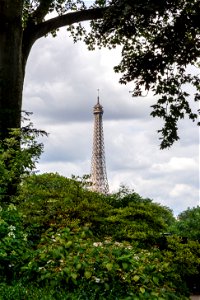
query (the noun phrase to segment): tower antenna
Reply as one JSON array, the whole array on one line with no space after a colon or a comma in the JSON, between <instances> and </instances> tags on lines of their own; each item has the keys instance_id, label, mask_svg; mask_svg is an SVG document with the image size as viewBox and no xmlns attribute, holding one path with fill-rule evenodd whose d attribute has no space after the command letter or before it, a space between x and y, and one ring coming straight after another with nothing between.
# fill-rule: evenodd
<instances>
[{"instance_id":1,"label":"tower antenna","mask_svg":"<svg viewBox=\"0 0 200 300\"><path fill-rule=\"evenodd\" d=\"M99 91L101 90L97 89L97 104L99 104Z\"/></svg>"}]
</instances>

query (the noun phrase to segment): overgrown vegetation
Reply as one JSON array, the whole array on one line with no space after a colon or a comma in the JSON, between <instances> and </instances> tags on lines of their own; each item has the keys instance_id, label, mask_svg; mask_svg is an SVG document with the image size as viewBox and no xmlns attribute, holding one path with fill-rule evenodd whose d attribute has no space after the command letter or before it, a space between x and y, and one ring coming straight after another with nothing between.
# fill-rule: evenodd
<instances>
[{"instance_id":1,"label":"overgrown vegetation","mask_svg":"<svg viewBox=\"0 0 200 300\"><path fill-rule=\"evenodd\" d=\"M107 196L89 191L87 177L69 179L57 174L31 174L31 168L27 169L27 162L22 154L24 150L27 156L33 160L30 166L34 166L34 159L39 155L36 149L41 152L42 148L33 138L27 147L16 150L18 155L11 156L21 163L21 179L21 183L18 187L17 196L10 198L9 204L1 199L0 218L0 299L4 300L39 299L45 300L62 299L124 299L128 300L147 299L157 300L168 299L187 299L200 273L200 253L199 238L200 230L198 226L200 220L199 207L188 210L179 215L179 220L175 219L171 210L148 199L143 198L133 191L123 187L116 193ZM7 177L4 172L6 168L4 161L5 156L1 151L0 162L2 173L1 181L6 188ZM13 137L6 141L9 145L7 154L15 150L11 143L16 138Z\"/></svg>"}]
</instances>

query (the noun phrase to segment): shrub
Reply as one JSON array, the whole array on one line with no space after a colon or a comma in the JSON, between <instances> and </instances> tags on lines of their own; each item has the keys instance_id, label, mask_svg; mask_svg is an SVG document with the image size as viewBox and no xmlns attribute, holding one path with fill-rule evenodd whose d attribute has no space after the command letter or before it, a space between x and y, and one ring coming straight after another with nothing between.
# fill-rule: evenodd
<instances>
[{"instance_id":1,"label":"shrub","mask_svg":"<svg viewBox=\"0 0 200 300\"><path fill-rule=\"evenodd\" d=\"M43 151L43 144L36 141L36 138L40 135L48 135L43 131L34 129L32 123L29 123L28 125L19 129L12 129L9 134L9 138L0 141L0 202L8 204L13 201L13 196L16 196L18 188L23 177L28 175L35 169L35 165Z\"/></svg>"},{"instance_id":2,"label":"shrub","mask_svg":"<svg viewBox=\"0 0 200 300\"><path fill-rule=\"evenodd\" d=\"M187 292L183 288L183 283L179 274L175 273L171 262L167 261L160 251L157 248L150 251L135 248L127 242L121 243L108 240L97 242L88 228L75 228L64 228L56 231L52 230L48 230L43 236L36 250L33 258L23 269L24 277L37 282L40 286L58 287L65 290L67 294L75 294L79 291L79 299L163 299L186 299Z\"/></svg>"},{"instance_id":3,"label":"shrub","mask_svg":"<svg viewBox=\"0 0 200 300\"><path fill-rule=\"evenodd\" d=\"M179 214L177 222L172 226L172 229L173 233L178 235L178 236L194 240L196 240L200 241L200 206L196 206L198 207L189 208L181 213Z\"/></svg>"},{"instance_id":4,"label":"shrub","mask_svg":"<svg viewBox=\"0 0 200 300\"><path fill-rule=\"evenodd\" d=\"M169 209L142 197L135 193L122 195L115 194L107 196L92 192L84 188L82 182L66 178L57 174L51 174L34 175L27 177L23 182L18 200L22 212L24 217L24 226L28 228L29 238L31 242L36 243L40 238L41 234L47 230L51 225L57 228L69 226L72 222L80 225L78 226L88 226L96 237L97 236L101 241L106 236L110 236L116 241L130 241L139 243L143 247L150 247L156 244L158 239L162 233L167 232L169 227L176 220Z\"/></svg>"},{"instance_id":5,"label":"shrub","mask_svg":"<svg viewBox=\"0 0 200 300\"><path fill-rule=\"evenodd\" d=\"M6 207L0 207L0 267L0 282L10 282L19 276L20 269L23 264L29 257L29 251L27 247L27 236L24 232L23 225L22 227L21 217L16 207L12 203Z\"/></svg>"}]
</instances>

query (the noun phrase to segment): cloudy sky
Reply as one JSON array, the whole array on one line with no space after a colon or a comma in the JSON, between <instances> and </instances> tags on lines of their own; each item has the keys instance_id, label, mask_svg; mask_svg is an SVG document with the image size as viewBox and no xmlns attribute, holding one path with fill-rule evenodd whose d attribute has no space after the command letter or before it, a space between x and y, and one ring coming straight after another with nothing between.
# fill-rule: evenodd
<instances>
[{"instance_id":1,"label":"cloudy sky","mask_svg":"<svg viewBox=\"0 0 200 300\"><path fill-rule=\"evenodd\" d=\"M56 39L50 37L41 39L34 45L27 66L24 93L24 101L23 110L33 112L32 120L36 128L45 130L49 133L49 137L43 139L45 150L37 167L40 172L57 172L65 176L89 174L91 166L93 127L93 107L96 103L97 97L97 89L100 89L100 101L104 108L104 135L107 171L110 191L117 191L120 185L123 184L133 189L142 196L150 198L171 208L176 214L190 207L197 206L199 202L199 145L198 128L190 121L186 119L180 123L180 134L181 140L168 150L160 150L157 130L161 128L162 121L150 117L150 106L156 101L151 94L141 98L132 98L130 93L131 85L123 86L118 83L119 76L114 73L113 68L120 60L120 49L112 50L97 50L89 53L84 44L80 43L76 44L68 36L65 30L61 30Z\"/></svg>"}]
</instances>

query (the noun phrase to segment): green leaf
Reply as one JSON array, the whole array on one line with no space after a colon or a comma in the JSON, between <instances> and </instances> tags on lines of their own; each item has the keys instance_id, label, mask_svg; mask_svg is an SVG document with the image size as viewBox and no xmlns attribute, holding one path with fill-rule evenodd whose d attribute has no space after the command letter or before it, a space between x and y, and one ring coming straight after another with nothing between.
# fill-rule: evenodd
<instances>
[{"instance_id":1,"label":"green leaf","mask_svg":"<svg viewBox=\"0 0 200 300\"><path fill-rule=\"evenodd\" d=\"M71 277L74 279L76 279L78 276L78 274L76 273L71 273Z\"/></svg>"},{"instance_id":2,"label":"green leaf","mask_svg":"<svg viewBox=\"0 0 200 300\"><path fill-rule=\"evenodd\" d=\"M91 278L92 274L90 271L85 271L84 276L84 277L88 279Z\"/></svg>"},{"instance_id":3,"label":"green leaf","mask_svg":"<svg viewBox=\"0 0 200 300\"><path fill-rule=\"evenodd\" d=\"M107 270L110 271L113 269L113 264L111 263L107 263L106 266Z\"/></svg>"},{"instance_id":4,"label":"green leaf","mask_svg":"<svg viewBox=\"0 0 200 300\"><path fill-rule=\"evenodd\" d=\"M157 286L159 282L159 281L158 277L153 276L153 281Z\"/></svg>"},{"instance_id":5,"label":"green leaf","mask_svg":"<svg viewBox=\"0 0 200 300\"><path fill-rule=\"evenodd\" d=\"M140 291L143 295L145 292L145 288L141 287L140 286Z\"/></svg>"},{"instance_id":6,"label":"green leaf","mask_svg":"<svg viewBox=\"0 0 200 300\"><path fill-rule=\"evenodd\" d=\"M108 283L105 283L105 288L107 291L110 290L110 287Z\"/></svg>"},{"instance_id":7,"label":"green leaf","mask_svg":"<svg viewBox=\"0 0 200 300\"><path fill-rule=\"evenodd\" d=\"M135 275L133 278L133 279L135 282L139 281L140 277L141 276Z\"/></svg>"},{"instance_id":8,"label":"green leaf","mask_svg":"<svg viewBox=\"0 0 200 300\"><path fill-rule=\"evenodd\" d=\"M81 269L82 266L81 263L78 263L76 266L77 271L78 270Z\"/></svg>"},{"instance_id":9,"label":"green leaf","mask_svg":"<svg viewBox=\"0 0 200 300\"><path fill-rule=\"evenodd\" d=\"M129 265L127 263L123 262L122 265L124 270L128 269Z\"/></svg>"},{"instance_id":10,"label":"green leaf","mask_svg":"<svg viewBox=\"0 0 200 300\"><path fill-rule=\"evenodd\" d=\"M68 241L65 245L66 248L69 248L71 246L73 242L72 241Z\"/></svg>"}]
</instances>

